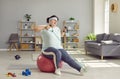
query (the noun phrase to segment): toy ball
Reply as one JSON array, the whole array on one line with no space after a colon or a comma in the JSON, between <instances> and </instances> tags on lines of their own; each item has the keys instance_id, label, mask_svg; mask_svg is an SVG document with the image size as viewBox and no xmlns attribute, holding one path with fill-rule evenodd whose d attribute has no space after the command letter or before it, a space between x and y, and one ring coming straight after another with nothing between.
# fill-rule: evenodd
<instances>
[{"instance_id":1,"label":"toy ball","mask_svg":"<svg viewBox=\"0 0 120 79\"><path fill-rule=\"evenodd\" d=\"M39 70L43 72L55 72L55 67L53 62L54 61L50 59L45 57L44 55L39 55L37 59L37 65ZM60 69L62 66L62 60L59 64Z\"/></svg>"}]
</instances>

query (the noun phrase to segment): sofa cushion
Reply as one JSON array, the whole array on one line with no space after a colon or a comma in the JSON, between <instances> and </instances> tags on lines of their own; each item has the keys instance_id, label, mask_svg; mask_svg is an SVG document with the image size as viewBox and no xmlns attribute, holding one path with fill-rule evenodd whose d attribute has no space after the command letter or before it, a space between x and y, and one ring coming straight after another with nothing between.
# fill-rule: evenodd
<instances>
[{"instance_id":1,"label":"sofa cushion","mask_svg":"<svg viewBox=\"0 0 120 79\"><path fill-rule=\"evenodd\" d=\"M118 42L120 42L120 35L118 34L110 34L109 39L107 40L112 40Z\"/></svg>"},{"instance_id":2,"label":"sofa cushion","mask_svg":"<svg viewBox=\"0 0 120 79\"><path fill-rule=\"evenodd\" d=\"M104 42L104 40L100 42L103 44L107 44L116 45L120 45L120 43L112 40L105 40Z\"/></svg>"},{"instance_id":3,"label":"sofa cushion","mask_svg":"<svg viewBox=\"0 0 120 79\"><path fill-rule=\"evenodd\" d=\"M96 38L98 39L96 41L99 43L101 43L101 40L103 40L105 33L101 34L97 34Z\"/></svg>"},{"instance_id":4,"label":"sofa cushion","mask_svg":"<svg viewBox=\"0 0 120 79\"><path fill-rule=\"evenodd\" d=\"M105 34L103 40L109 40L110 34Z\"/></svg>"},{"instance_id":5,"label":"sofa cushion","mask_svg":"<svg viewBox=\"0 0 120 79\"><path fill-rule=\"evenodd\" d=\"M118 42L120 42L120 35L115 35L115 39L114 40Z\"/></svg>"},{"instance_id":6,"label":"sofa cushion","mask_svg":"<svg viewBox=\"0 0 120 79\"><path fill-rule=\"evenodd\" d=\"M101 43L92 42L88 42L87 45L88 47L95 48L99 49L101 45Z\"/></svg>"},{"instance_id":7,"label":"sofa cushion","mask_svg":"<svg viewBox=\"0 0 120 79\"><path fill-rule=\"evenodd\" d=\"M110 35L109 33L109 37L108 40L113 40L114 42L115 38L115 36L112 32Z\"/></svg>"},{"instance_id":8,"label":"sofa cushion","mask_svg":"<svg viewBox=\"0 0 120 79\"><path fill-rule=\"evenodd\" d=\"M106 44L112 44L113 42L113 40L106 40L104 41L105 40L101 41L101 43Z\"/></svg>"}]
</instances>

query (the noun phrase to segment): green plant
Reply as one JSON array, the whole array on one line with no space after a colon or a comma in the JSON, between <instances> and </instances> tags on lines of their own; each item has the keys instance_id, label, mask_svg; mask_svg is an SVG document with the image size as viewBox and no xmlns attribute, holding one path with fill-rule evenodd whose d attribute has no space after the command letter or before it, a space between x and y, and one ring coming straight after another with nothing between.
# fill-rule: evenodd
<instances>
[{"instance_id":1,"label":"green plant","mask_svg":"<svg viewBox=\"0 0 120 79\"><path fill-rule=\"evenodd\" d=\"M28 20L32 19L31 18L31 15L27 14L25 14L25 18Z\"/></svg>"},{"instance_id":2,"label":"green plant","mask_svg":"<svg viewBox=\"0 0 120 79\"><path fill-rule=\"evenodd\" d=\"M96 40L96 35L92 33L88 34L85 38L85 40Z\"/></svg>"},{"instance_id":3,"label":"green plant","mask_svg":"<svg viewBox=\"0 0 120 79\"><path fill-rule=\"evenodd\" d=\"M75 18L71 17L70 16L69 20L75 20Z\"/></svg>"}]
</instances>

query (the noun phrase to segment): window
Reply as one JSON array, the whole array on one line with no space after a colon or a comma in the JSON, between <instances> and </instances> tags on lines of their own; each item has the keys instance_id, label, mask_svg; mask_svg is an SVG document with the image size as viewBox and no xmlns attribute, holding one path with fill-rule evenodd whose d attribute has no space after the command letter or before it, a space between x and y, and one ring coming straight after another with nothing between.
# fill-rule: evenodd
<instances>
[{"instance_id":1,"label":"window","mask_svg":"<svg viewBox=\"0 0 120 79\"><path fill-rule=\"evenodd\" d=\"M105 0L105 33L109 33L109 0Z\"/></svg>"}]
</instances>

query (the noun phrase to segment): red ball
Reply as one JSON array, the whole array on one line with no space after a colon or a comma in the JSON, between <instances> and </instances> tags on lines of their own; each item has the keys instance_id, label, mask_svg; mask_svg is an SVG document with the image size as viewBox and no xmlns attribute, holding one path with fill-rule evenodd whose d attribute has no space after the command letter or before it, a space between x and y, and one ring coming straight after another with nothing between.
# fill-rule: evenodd
<instances>
[{"instance_id":1,"label":"red ball","mask_svg":"<svg viewBox=\"0 0 120 79\"><path fill-rule=\"evenodd\" d=\"M46 56L40 55L39 55L37 59L37 65L40 71L45 72L55 72L55 67L53 62L54 61L50 59L45 57ZM62 66L62 60L59 64L60 69Z\"/></svg>"}]
</instances>

